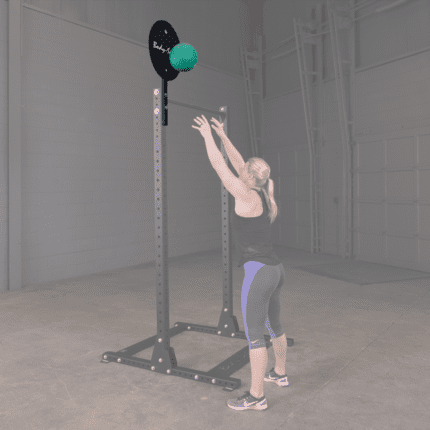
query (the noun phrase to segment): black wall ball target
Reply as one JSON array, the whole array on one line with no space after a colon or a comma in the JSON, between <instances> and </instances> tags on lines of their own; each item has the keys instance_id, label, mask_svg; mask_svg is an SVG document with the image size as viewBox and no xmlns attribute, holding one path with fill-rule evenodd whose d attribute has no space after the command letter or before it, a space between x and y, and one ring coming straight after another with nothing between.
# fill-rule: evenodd
<instances>
[{"instance_id":1,"label":"black wall ball target","mask_svg":"<svg viewBox=\"0 0 430 430\"><path fill-rule=\"evenodd\" d=\"M167 82L176 79L180 72L190 71L197 62L197 52L191 45L184 43L180 43L178 36L171 24L163 20L158 20L152 27L149 36L149 49L151 61L157 74L162 78L162 114L163 126L168 126L168 113L167 106L168 102L167 87Z\"/></svg>"},{"instance_id":2,"label":"black wall ball target","mask_svg":"<svg viewBox=\"0 0 430 430\"><path fill-rule=\"evenodd\" d=\"M149 36L149 51L151 60L155 70L162 79L166 81L173 81L179 75L179 71L174 69L170 62L170 53L173 48L180 43L178 36L172 26L167 21L159 20L152 27Z\"/></svg>"}]
</instances>

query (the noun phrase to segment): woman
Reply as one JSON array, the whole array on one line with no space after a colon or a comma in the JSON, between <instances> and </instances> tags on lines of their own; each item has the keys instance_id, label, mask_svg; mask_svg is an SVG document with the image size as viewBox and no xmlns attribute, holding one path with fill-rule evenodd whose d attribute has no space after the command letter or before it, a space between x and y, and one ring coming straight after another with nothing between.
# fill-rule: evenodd
<instances>
[{"instance_id":1,"label":"woman","mask_svg":"<svg viewBox=\"0 0 430 430\"><path fill-rule=\"evenodd\" d=\"M232 215L232 223L238 261L238 267L244 265L245 275L242 287L242 309L245 331L249 344L252 378L251 389L240 398L228 400L228 406L235 410L255 409L260 410L267 409L267 401L264 395L263 380L273 382L280 386L288 386L288 381L285 372L286 351L287 347L286 336L280 322L280 295L284 280L285 272L283 265L273 250L270 226L277 216L277 208L274 196L274 184L270 176L270 168L266 162L259 158L251 158L246 164L224 132L223 127L216 119L212 118L212 126L221 139L231 162L239 175L239 178L232 174L226 163L222 154L218 149L212 136L210 125L204 116L193 119L200 127L191 126L200 131L206 142L206 147L210 161L226 188L235 198L235 209ZM267 350L264 337L264 326L268 328L272 340L276 358L276 366L265 374L267 363Z\"/></svg>"}]
</instances>

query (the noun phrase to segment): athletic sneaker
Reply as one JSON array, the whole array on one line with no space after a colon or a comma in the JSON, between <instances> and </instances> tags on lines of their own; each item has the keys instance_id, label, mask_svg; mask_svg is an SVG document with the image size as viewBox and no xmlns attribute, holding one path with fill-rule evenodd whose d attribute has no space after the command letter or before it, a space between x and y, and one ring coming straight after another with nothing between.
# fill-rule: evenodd
<instances>
[{"instance_id":1,"label":"athletic sneaker","mask_svg":"<svg viewBox=\"0 0 430 430\"><path fill-rule=\"evenodd\" d=\"M283 375L277 375L273 367L270 371L265 373L264 381L276 383L278 386L283 387L290 385L287 378L287 374Z\"/></svg>"}]
</instances>

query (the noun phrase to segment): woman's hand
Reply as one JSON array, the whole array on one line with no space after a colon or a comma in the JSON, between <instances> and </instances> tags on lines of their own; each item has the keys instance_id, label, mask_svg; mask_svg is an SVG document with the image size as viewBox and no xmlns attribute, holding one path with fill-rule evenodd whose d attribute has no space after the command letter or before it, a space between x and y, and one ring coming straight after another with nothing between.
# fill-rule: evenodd
<instances>
[{"instance_id":1,"label":"woman's hand","mask_svg":"<svg viewBox=\"0 0 430 430\"><path fill-rule=\"evenodd\" d=\"M194 128L200 131L201 134L204 138L208 136L212 136L210 125L204 116L203 114L201 118L197 117L194 120L196 123L200 125L200 127L192 126L192 128Z\"/></svg>"},{"instance_id":2,"label":"woman's hand","mask_svg":"<svg viewBox=\"0 0 430 430\"><path fill-rule=\"evenodd\" d=\"M212 126L220 138L222 139L227 136L226 135L225 132L223 128L223 124L219 123L215 118L212 118L211 121L214 122L215 126L213 124Z\"/></svg>"}]
</instances>

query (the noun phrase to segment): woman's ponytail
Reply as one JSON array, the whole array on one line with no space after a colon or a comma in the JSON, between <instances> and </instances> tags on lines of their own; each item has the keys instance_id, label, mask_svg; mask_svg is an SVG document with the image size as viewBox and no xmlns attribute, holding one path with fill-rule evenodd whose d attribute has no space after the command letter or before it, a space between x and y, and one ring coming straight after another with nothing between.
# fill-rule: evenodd
<instances>
[{"instance_id":1,"label":"woman's ponytail","mask_svg":"<svg viewBox=\"0 0 430 430\"><path fill-rule=\"evenodd\" d=\"M265 196L266 201L269 208L269 216L271 224L274 222L277 216L278 210L276 202L274 196L274 182L273 180L269 178L266 182L264 186L261 187L262 190Z\"/></svg>"},{"instance_id":2,"label":"woman's ponytail","mask_svg":"<svg viewBox=\"0 0 430 430\"><path fill-rule=\"evenodd\" d=\"M263 191L267 204L269 208L269 216L271 225L275 220L278 213L278 208L274 196L274 181L270 177L270 167L263 159L256 157L252 157L248 162L248 173L251 173L255 180L255 187L260 189Z\"/></svg>"}]
</instances>

